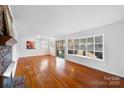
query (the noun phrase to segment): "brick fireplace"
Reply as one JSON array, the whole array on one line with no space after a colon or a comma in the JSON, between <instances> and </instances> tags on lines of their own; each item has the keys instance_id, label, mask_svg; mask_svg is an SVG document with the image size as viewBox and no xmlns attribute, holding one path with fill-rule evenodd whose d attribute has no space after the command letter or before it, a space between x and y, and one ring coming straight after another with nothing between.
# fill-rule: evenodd
<instances>
[{"instance_id":1,"label":"brick fireplace","mask_svg":"<svg viewBox=\"0 0 124 93\"><path fill-rule=\"evenodd\" d=\"M3 73L12 61L12 46L0 46L0 74L4 74Z\"/></svg>"},{"instance_id":2,"label":"brick fireplace","mask_svg":"<svg viewBox=\"0 0 124 93\"><path fill-rule=\"evenodd\" d=\"M13 20L12 16L10 12L9 6L5 5L0 5L0 87L11 87L12 83L11 84L12 80L12 74L15 63L15 62L12 61L12 49L13 45L17 43L17 42L14 37L13 24Z\"/></svg>"}]
</instances>

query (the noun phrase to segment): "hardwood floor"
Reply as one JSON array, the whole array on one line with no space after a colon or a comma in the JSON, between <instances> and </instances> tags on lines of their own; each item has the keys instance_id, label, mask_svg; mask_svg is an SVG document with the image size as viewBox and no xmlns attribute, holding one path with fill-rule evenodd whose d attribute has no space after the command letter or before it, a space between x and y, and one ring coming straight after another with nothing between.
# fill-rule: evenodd
<instances>
[{"instance_id":1,"label":"hardwood floor","mask_svg":"<svg viewBox=\"0 0 124 93\"><path fill-rule=\"evenodd\" d=\"M18 63L15 77L22 76L24 76L25 80L25 83L26 87L31 88L71 88L90 87L124 87L124 79L120 78L116 76L114 76L110 74L99 71L88 67L71 62L66 60L65 62L63 59L61 59L51 56L39 56L35 57L19 58Z\"/></svg>"}]
</instances>

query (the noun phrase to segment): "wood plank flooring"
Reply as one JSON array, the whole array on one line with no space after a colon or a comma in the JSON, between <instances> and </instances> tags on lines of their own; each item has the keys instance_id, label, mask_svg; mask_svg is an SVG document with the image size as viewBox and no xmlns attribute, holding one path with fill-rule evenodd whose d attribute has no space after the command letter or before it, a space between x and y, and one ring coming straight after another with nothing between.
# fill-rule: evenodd
<instances>
[{"instance_id":1,"label":"wood plank flooring","mask_svg":"<svg viewBox=\"0 0 124 93\"><path fill-rule=\"evenodd\" d=\"M82 88L89 87L87 88L100 87L115 87L119 88L120 87L124 87L124 79L121 78L113 75L96 70L85 66L81 65L65 60L61 59L48 55L49 56L40 56L32 57L20 58L18 61L17 70L16 68L16 73L15 77L22 76L25 78L25 84L27 88Z\"/></svg>"}]
</instances>

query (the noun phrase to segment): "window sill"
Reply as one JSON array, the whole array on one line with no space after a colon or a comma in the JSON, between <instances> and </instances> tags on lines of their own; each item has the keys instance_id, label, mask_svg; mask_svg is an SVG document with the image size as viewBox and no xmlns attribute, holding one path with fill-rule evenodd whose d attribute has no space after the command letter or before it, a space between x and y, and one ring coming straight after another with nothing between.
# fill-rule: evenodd
<instances>
[{"instance_id":1,"label":"window sill","mask_svg":"<svg viewBox=\"0 0 124 93\"><path fill-rule=\"evenodd\" d=\"M84 58L95 60L103 62L104 60L103 59L93 58L87 56L77 55L73 54L69 54L67 55L72 56Z\"/></svg>"}]
</instances>

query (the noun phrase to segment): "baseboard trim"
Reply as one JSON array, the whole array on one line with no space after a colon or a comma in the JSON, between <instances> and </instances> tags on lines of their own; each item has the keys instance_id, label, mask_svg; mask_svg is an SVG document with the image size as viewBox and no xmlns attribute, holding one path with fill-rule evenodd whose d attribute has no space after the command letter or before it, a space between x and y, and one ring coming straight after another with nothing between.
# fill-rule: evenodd
<instances>
[{"instance_id":1,"label":"baseboard trim","mask_svg":"<svg viewBox=\"0 0 124 93\"><path fill-rule=\"evenodd\" d=\"M23 56L18 58L18 59L23 58L33 57L44 56L49 56L51 54L42 54L44 55L39 55L27 56Z\"/></svg>"},{"instance_id":2,"label":"baseboard trim","mask_svg":"<svg viewBox=\"0 0 124 93\"><path fill-rule=\"evenodd\" d=\"M122 79L124 79L124 77L118 75L108 72L107 72L94 68L81 64L78 63L70 60L68 59L64 59L67 61L68 63L68 61L73 63L76 64L81 65L87 68L101 72L112 76L118 77Z\"/></svg>"}]
</instances>

